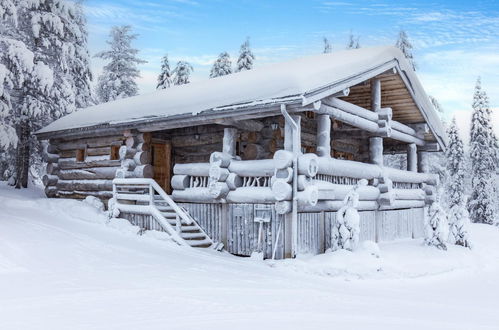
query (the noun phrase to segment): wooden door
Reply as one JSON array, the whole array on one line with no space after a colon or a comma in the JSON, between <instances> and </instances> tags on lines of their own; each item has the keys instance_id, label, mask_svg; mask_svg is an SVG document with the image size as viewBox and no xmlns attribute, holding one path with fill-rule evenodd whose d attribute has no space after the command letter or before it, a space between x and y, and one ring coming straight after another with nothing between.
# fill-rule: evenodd
<instances>
[{"instance_id":1,"label":"wooden door","mask_svg":"<svg viewBox=\"0 0 499 330\"><path fill-rule=\"evenodd\" d=\"M163 189L167 194L171 194L172 159L171 144L170 140L163 142L152 142L152 162L154 174L154 179Z\"/></svg>"}]
</instances>

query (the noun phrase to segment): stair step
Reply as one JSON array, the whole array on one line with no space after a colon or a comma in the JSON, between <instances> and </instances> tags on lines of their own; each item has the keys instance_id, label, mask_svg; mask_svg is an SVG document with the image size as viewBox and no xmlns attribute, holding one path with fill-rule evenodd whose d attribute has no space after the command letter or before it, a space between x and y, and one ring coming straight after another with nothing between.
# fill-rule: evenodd
<instances>
[{"instance_id":1,"label":"stair step","mask_svg":"<svg viewBox=\"0 0 499 330\"><path fill-rule=\"evenodd\" d=\"M181 236L183 239L190 240L196 240L205 239L206 237L207 236L203 233L199 231L197 232L181 232Z\"/></svg>"},{"instance_id":2,"label":"stair step","mask_svg":"<svg viewBox=\"0 0 499 330\"><path fill-rule=\"evenodd\" d=\"M167 205L156 205L158 204L155 205L158 210L162 212L174 212L173 208Z\"/></svg>"},{"instance_id":3,"label":"stair step","mask_svg":"<svg viewBox=\"0 0 499 330\"><path fill-rule=\"evenodd\" d=\"M187 243L192 247L209 247L213 244L212 243L210 240L205 238L206 239L200 240L186 240Z\"/></svg>"}]
</instances>

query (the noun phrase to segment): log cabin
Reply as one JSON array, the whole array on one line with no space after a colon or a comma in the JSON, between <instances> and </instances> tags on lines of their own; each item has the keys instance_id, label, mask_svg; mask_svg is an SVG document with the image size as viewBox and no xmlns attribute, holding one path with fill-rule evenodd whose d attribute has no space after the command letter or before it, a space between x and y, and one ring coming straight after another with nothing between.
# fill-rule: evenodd
<instances>
[{"instance_id":1,"label":"log cabin","mask_svg":"<svg viewBox=\"0 0 499 330\"><path fill-rule=\"evenodd\" d=\"M57 120L36 133L39 140L48 140L45 154L47 173L43 179L47 197L83 199L87 196L95 196L106 202L114 216L124 218L145 230L166 231L178 244L197 247L223 247L233 255L246 256L258 251L266 258L287 258L306 253L313 254L324 253L331 245L331 227L346 195L364 178L368 185L359 187L360 239L376 241L422 237L425 207L434 201L437 177L428 171L428 153L444 150L446 142L443 126L414 71L401 52L393 47L371 47L306 57L106 103L83 109ZM403 169L386 166L385 154L406 154L407 167Z\"/></svg>"}]
</instances>

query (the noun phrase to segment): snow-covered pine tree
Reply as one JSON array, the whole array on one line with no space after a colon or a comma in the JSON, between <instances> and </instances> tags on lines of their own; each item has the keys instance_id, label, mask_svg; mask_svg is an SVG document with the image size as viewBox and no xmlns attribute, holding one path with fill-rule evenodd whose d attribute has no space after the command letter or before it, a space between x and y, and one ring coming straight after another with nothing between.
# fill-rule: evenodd
<instances>
[{"instance_id":1,"label":"snow-covered pine tree","mask_svg":"<svg viewBox=\"0 0 499 330\"><path fill-rule=\"evenodd\" d=\"M190 75L193 70L193 68L188 62L184 61L179 61L176 66L172 73L173 73L173 84L176 85L181 85L190 83Z\"/></svg>"},{"instance_id":2,"label":"snow-covered pine tree","mask_svg":"<svg viewBox=\"0 0 499 330\"><path fill-rule=\"evenodd\" d=\"M237 67L236 71L238 72L246 70L250 70L253 68L255 57L250 48L249 39L249 37L241 46L240 48L239 57L237 61Z\"/></svg>"},{"instance_id":3,"label":"snow-covered pine tree","mask_svg":"<svg viewBox=\"0 0 499 330\"><path fill-rule=\"evenodd\" d=\"M171 75L169 62L167 53L162 59L161 64L161 72L158 77L158 82L156 88L157 89L165 89L171 87L172 83L172 79Z\"/></svg>"},{"instance_id":4,"label":"snow-covered pine tree","mask_svg":"<svg viewBox=\"0 0 499 330\"><path fill-rule=\"evenodd\" d=\"M94 56L110 61L104 66L102 74L98 77L98 83L96 92L100 102L108 102L114 100L133 96L138 94L138 87L135 80L140 77L140 72L136 65L147 62L137 57L138 50L132 47L131 42L136 39L138 35L131 33L131 26L126 25L124 26L116 26L111 29L110 38L107 42L110 46L110 50L99 52Z\"/></svg>"},{"instance_id":5,"label":"snow-covered pine tree","mask_svg":"<svg viewBox=\"0 0 499 330\"><path fill-rule=\"evenodd\" d=\"M436 202L432 203L428 209L425 219L425 236L424 243L429 246L434 246L440 249L447 250L446 242L449 234L449 228L447 218L447 216L437 200Z\"/></svg>"},{"instance_id":6,"label":"snow-covered pine tree","mask_svg":"<svg viewBox=\"0 0 499 330\"><path fill-rule=\"evenodd\" d=\"M401 50L405 57L411 64L414 71L415 71L417 67L412 53L413 47L409 40L407 34L404 30L400 30L397 41L395 45L395 46Z\"/></svg>"},{"instance_id":7,"label":"snow-covered pine tree","mask_svg":"<svg viewBox=\"0 0 499 330\"><path fill-rule=\"evenodd\" d=\"M471 221L477 223L494 224L494 208L493 203L494 197L493 178L496 172L497 165L496 160L496 154L493 146L495 137L493 133L490 121L490 111L487 94L482 90L480 78L478 78L475 88L472 107L473 107L470 137L471 179L472 191L468 205Z\"/></svg>"},{"instance_id":8,"label":"snow-covered pine tree","mask_svg":"<svg viewBox=\"0 0 499 330\"><path fill-rule=\"evenodd\" d=\"M447 132L448 136L448 143L446 151L446 159L447 177L446 192L449 209L449 241L453 244L460 245L466 247L471 247L471 244L468 230L469 216L465 206L464 190L465 188L465 157L463 144L458 131L455 118L454 117Z\"/></svg>"},{"instance_id":9,"label":"snow-covered pine tree","mask_svg":"<svg viewBox=\"0 0 499 330\"><path fill-rule=\"evenodd\" d=\"M329 40L325 37L323 37L323 41L324 45L323 53L331 53L332 51L332 46Z\"/></svg>"},{"instance_id":10,"label":"snow-covered pine tree","mask_svg":"<svg viewBox=\"0 0 499 330\"><path fill-rule=\"evenodd\" d=\"M226 52L222 52L214 63L211 69L210 74L210 78L213 78L230 74L232 73L232 66L229 54Z\"/></svg>"}]
</instances>

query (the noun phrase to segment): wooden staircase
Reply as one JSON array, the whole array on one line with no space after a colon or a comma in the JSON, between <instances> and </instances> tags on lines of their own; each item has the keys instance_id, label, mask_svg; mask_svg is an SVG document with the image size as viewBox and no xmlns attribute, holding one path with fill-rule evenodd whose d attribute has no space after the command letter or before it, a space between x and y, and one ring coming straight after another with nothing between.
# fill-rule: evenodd
<instances>
[{"instance_id":1,"label":"wooden staircase","mask_svg":"<svg viewBox=\"0 0 499 330\"><path fill-rule=\"evenodd\" d=\"M114 209L127 213L135 215L144 215L149 216L147 221L141 221L141 230L159 230L168 233L175 242L182 245L199 248L209 248L220 250L224 247L221 243L215 243L198 224L185 208L179 207L153 179L142 179L132 178L128 179L113 179L113 189Z\"/></svg>"}]
</instances>

